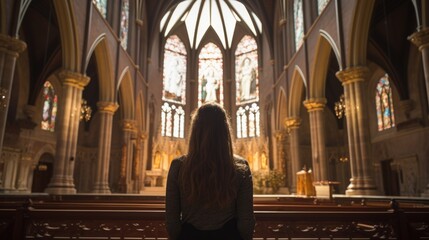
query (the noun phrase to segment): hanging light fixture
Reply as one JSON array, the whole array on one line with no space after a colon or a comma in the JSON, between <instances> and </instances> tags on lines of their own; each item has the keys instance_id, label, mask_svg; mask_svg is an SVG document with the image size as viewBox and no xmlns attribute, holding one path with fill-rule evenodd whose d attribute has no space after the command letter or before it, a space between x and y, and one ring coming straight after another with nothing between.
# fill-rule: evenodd
<instances>
[{"instance_id":1,"label":"hanging light fixture","mask_svg":"<svg viewBox=\"0 0 429 240\"><path fill-rule=\"evenodd\" d=\"M339 120L345 116L345 107L346 109L345 102L345 98L343 93L340 97L339 101L335 102L335 108L334 106L335 112L335 114Z\"/></svg>"},{"instance_id":2,"label":"hanging light fixture","mask_svg":"<svg viewBox=\"0 0 429 240\"><path fill-rule=\"evenodd\" d=\"M91 118L92 110L90 106L88 105L86 100L84 99L82 99L80 115L80 121L85 120L83 121L88 122Z\"/></svg>"},{"instance_id":3,"label":"hanging light fixture","mask_svg":"<svg viewBox=\"0 0 429 240\"><path fill-rule=\"evenodd\" d=\"M0 87L0 111L4 111L6 109L7 105L7 90L4 88Z\"/></svg>"}]
</instances>

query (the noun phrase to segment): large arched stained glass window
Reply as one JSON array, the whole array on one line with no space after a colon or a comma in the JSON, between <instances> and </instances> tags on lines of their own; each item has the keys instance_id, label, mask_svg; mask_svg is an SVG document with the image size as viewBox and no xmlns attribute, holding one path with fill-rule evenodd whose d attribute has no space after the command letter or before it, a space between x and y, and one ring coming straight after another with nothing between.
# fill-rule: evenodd
<instances>
[{"instance_id":1,"label":"large arched stained glass window","mask_svg":"<svg viewBox=\"0 0 429 240\"><path fill-rule=\"evenodd\" d=\"M184 138L184 129L185 113L183 107L186 102L186 74L187 54L185 46L178 36L174 35L167 39L164 50L163 87L162 100L165 102L161 108L161 135L163 136L179 138Z\"/></svg>"},{"instance_id":2,"label":"large arched stained glass window","mask_svg":"<svg viewBox=\"0 0 429 240\"><path fill-rule=\"evenodd\" d=\"M120 36L121 46L125 49L127 49L128 38L129 20L129 0L122 0L121 14L120 31Z\"/></svg>"},{"instance_id":3,"label":"large arched stained glass window","mask_svg":"<svg viewBox=\"0 0 429 240\"><path fill-rule=\"evenodd\" d=\"M236 114L237 120L237 138L258 137L260 134L260 126L259 121L260 117L259 112L259 95L258 72L258 60L257 43L253 37L246 35L242 39L237 46L235 53L235 68L236 90L236 103L238 107Z\"/></svg>"},{"instance_id":4,"label":"large arched stained glass window","mask_svg":"<svg viewBox=\"0 0 429 240\"><path fill-rule=\"evenodd\" d=\"M163 101L169 101L184 104L186 103L186 96L185 92L186 84L186 54L187 56L186 49L180 38L175 35L168 38L165 45L164 59L163 82Z\"/></svg>"},{"instance_id":5,"label":"large arched stained glass window","mask_svg":"<svg viewBox=\"0 0 429 240\"><path fill-rule=\"evenodd\" d=\"M53 132L55 128L55 123L57 111L57 108L58 98L56 94L54 88L49 81L46 81L43 88L43 103L42 114L41 129Z\"/></svg>"},{"instance_id":6,"label":"large arched stained glass window","mask_svg":"<svg viewBox=\"0 0 429 240\"><path fill-rule=\"evenodd\" d=\"M317 0L318 10L318 14L320 15L323 10L324 10L326 6L329 2L331 0Z\"/></svg>"},{"instance_id":7,"label":"large arched stained glass window","mask_svg":"<svg viewBox=\"0 0 429 240\"><path fill-rule=\"evenodd\" d=\"M104 18L106 18L107 8L107 0L92 0L93 4L95 4L95 5L100 13L101 13Z\"/></svg>"},{"instance_id":8,"label":"large arched stained glass window","mask_svg":"<svg viewBox=\"0 0 429 240\"><path fill-rule=\"evenodd\" d=\"M378 131L386 130L395 126L394 112L393 105L392 96L392 92L388 75L387 74L381 78L378 83L376 87L375 100L377 117Z\"/></svg>"},{"instance_id":9,"label":"large arched stained glass window","mask_svg":"<svg viewBox=\"0 0 429 240\"><path fill-rule=\"evenodd\" d=\"M299 49L303 42L304 32L303 11L303 1L301 0L294 0L293 4L294 18L295 39L295 43L296 49L297 51Z\"/></svg>"},{"instance_id":10,"label":"large arched stained glass window","mask_svg":"<svg viewBox=\"0 0 429 240\"><path fill-rule=\"evenodd\" d=\"M207 43L201 50L199 57L198 97L198 102L199 106L206 102L217 102L223 105L223 56L221 51L219 47L213 43Z\"/></svg>"}]
</instances>

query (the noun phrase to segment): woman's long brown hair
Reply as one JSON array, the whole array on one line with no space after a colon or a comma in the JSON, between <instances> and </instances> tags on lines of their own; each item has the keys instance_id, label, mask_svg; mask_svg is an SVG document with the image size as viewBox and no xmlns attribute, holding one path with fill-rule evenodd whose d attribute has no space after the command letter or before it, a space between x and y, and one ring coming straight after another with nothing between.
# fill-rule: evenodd
<instances>
[{"instance_id":1,"label":"woman's long brown hair","mask_svg":"<svg viewBox=\"0 0 429 240\"><path fill-rule=\"evenodd\" d=\"M228 116L223 107L216 103L208 103L201 106L193 115L191 125L191 130L189 142L188 153L183 162L180 172L179 181L182 188L186 194L187 200L192 203L199 203L205 206L213 206L222 207L228 204L236 197L235 176L236 175L229 120Z\"/></svg>"}]
</instances>

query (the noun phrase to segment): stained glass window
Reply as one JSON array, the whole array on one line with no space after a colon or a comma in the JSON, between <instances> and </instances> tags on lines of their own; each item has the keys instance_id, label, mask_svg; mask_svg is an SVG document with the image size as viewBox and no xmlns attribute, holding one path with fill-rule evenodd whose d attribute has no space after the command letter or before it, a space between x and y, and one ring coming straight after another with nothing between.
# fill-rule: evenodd
<instances>
[{"instance_id":1,"label":"stained glass window","mask_svg":"<svg viewBox=\"0 0 429 240\"><path fill-rule=\"evenodd\" d=\"M180 39L175 35L168 38L165 45L164 59L163 82L163 101L171 101L176 103L185 104L186 102L186 96L185 92L186 88L186 48Z\"/></svg>"},{"instance_id":2,"label":"stained glass window","mask_svg":"<svg viewBox=\"0 0 429 240\"><path fill-rule=\"evenodd\" d=\"M164 102L164 103L161 108L161 135L163 136L179 138L184 138L184 114L185 114L182 106L168 103L169 102Z\"/></svg>"},{"instance_id":3,"label":"stained glass window","mask_svg":"<svg viewBox=\"0 0 429 240\"><path fill-rule=\"evenodd\" d=\"M387 74L381 78L378 83L376 88L375 99L377 116L378 130L379 131L385 130L395 126L394 112L393 105L392 96L392 92L388 75Z\"/></svg>"},{"instance_id":4,"label":"stained glass window","mask_svg":"<svg viewBox=\"0 0 429 240\"><path fill-rule=\"evenodd\" d=\"M260 136L260 116L259 107L257 103L252 103L252 104L239 107L236 113L237 121L237 138L258 137Z\"/></svg>"},{"instance_id":5,"label":"stained glass window","mask_svg":"<svg viewBox=\"0 0 429 240\"><path fill-rule=\"evenodd\" d=\"M329 2L331 0L317 0L318 10L318 14L320 15L323 10L324 10L326 6Z\"/></svg>"},{"instance_id":6,"label":"stained glass window","mask_svg":"<svg viewBox=\"0 0 429 240\"><path fill-rule=\"evenodd\" d=\"M98 11L101 13L104 18L106 18L107 8L107 0L92 0L93 4L97 7Z\"/></svg>"},{"instance_id":7,"label":"stained glass window","mask_svg":"<svg viewBox=\"0 0 429 240\"><path fill-rule=\"evenodd\" d=\"M258 60L257 43L253 37L246 35L242 39L237 46L235 53L235 68L236 90L236 104L239 105L236 115L237 119L237 138L258 137L259 135L259 106L258 69Z\"/></svg>"},{"instance_id":8,"label":"stained glass window","mask_svg":"<svg viewBox=\"0 0 429 240\"><path fill-rule=\"evenodd\" d=\"M236 100L237 104L245 103L251 101L259 101L258 86L258 61L257 44L254 38L250 36L246 35L242 39L237 46L235 54L235 72L236 78Z\"/></svg>"},{"instance_id":9,"label":"stained glass window","mask_svg":"<svg viewBox=\"0 0 429 240\"><path fill-rule=\"evenodd\" d=\"M198 97L198 101L199 107L202 103L214 101L223 104L223 56L221 51L218 46L213 43L207 43L201 50L199 57Z\"/></svg>"},{"instance_id":10,"label":"stained glass window","mask_svg":"<svg viewBox=\"0 0 429 240\"><path fill-rule=\"evenodd\" d=\"M129 0L122 0L121 16L120 29L120 38L121 44L124 49L127 49L128 38L129 18Z\"/></svg>"},{"instance_id":11,"label":"stained glass window","mask_svg":"<svg viewBox=\"0 0 429 240\"><path fill-rule=\"evenodd\" d=\"M294 14L295 34L295 42L296 50L298 50L302 44L303 42L304 31L303 12L303 5L302 0L294 0L293 5Z\"/></svg>"},{"instance_id":12,"label":"stained glass window","mask_svg":"<svg viewBox=\"0 0 429 240\"><path fill-rule=\"evenodd\" d=\"M43 88L43 105L42 114L41 129L53 132L55 128L55 123L57 111L58 98L55 92L54 88L49 81L46 81Z\"/></svg>"}]
</instances>

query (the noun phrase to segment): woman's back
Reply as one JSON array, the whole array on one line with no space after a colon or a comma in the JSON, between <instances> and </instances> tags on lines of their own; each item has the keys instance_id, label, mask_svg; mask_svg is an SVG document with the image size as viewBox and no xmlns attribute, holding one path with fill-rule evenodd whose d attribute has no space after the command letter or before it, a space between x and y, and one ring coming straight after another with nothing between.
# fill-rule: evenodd
<instances>
[{"instance_id":1,"label":"woman's back","mask_svg":"<svg viewBox=\"0 0 429 240\"><path fill-rule=\"evenodd\" d=\"M167 181L166 204L167 229L171 238L179 236L183 226L192 226L196 231L211 231L223 229L227 226L233 226L233 229L238 229L242 238L250 240L254 228L253 207L253 190L251 174L246 161L233 155L229 121L226 113L222 107L215 103L209 103L200 107L192 119L188 153L185 157L174 160L171 165Z\"/></svg>"}]
</instances>

